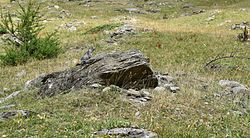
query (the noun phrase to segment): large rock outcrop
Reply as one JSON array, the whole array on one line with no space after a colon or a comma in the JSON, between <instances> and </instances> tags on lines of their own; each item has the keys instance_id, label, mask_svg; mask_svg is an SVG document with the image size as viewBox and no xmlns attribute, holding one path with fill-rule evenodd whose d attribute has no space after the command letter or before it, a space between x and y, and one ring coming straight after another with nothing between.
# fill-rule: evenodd
<instances>
[{"instance_id":1,"label":"large rock outcrop","mask_svg":"<svg viewBox=\"0 0 250 138\"><path fill-rule=\"evenodd\" d=\"M61 93L69 91L73 89L79 89L85 86L89 86L93 84L98 84L106 86L115 85L125 89L132 89L139 90L145 88L154 88L158 86L158 81L152 70L149 66L149 60L143 56L143 54L138 50L131 50L124 52L113 52L106 54L105 53L96 55L96 56L89 59L85 62L65 71L57 72L41 76L36 79L30 81L25 85L29 87L27 88L34 87L40 88L38 94L43 97L44 96L52 96L58 93Z\"/></svg>"}]
</instances>

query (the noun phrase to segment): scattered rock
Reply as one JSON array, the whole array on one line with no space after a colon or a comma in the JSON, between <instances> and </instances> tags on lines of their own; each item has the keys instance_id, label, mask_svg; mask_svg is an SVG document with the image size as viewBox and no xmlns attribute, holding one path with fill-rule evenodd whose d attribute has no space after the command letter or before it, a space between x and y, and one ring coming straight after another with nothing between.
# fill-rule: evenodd
<instances>
[{"instance_id":1,"label":"scattered rock","mask_svg":"<svg viewBox=\"0 0 250 138\"><path fill-rule=\"evenodd\" d=\"M17 96L20 92L21 91L18 91L14 92L6 97L1 99L0 98L0 103L2 103Z\"/></svg>"},{"instance_id":2,"label":"scattered rock","mask_svg":"<svg viewBox=\"0 0 250 138\"><path fill-rule=\"evenodd\" d=\"M71 13L67 10L61 10L58 17L63 19L67 17L70 17L71 15Z\"/></svg>"},{"instance_id":3,"label":"scattered rock","mask_svg":"<svg viewBox=\"0 0 250 138\"><path fill-rule=\"evenodd\" d=\"M141 115L139 111L138 110L135 114L135 116L138 120L139 119Z\"/></svg>"},{"instance_id":4,"label":"scattered rock","mask_svg":"<svg viewBox=\"0 0 250 138\"><path fill-rule=\"evenodd\" d=\"M57 11L60 7L57 5L50 5L46 8L48 8L48 10L57 9Z\"/></svg>"},{"instance_id":5,"label":"scattered rock","mask_svg":"<svg viewBox=\"0 0 250 138\"><path fill-rule=\"evenodd\" d=\"M0 120L9 119L20 116L24 117L28 118L27 117L31 116L32 113L35 113L27 110L14 110L12 111L4 112L0 113Z\"/></svg>"},{"instance_id":6,"label":"scattered rock","mask_svg":"<svg viewBox=\"0 0 250 138\"><path fill-rule=\"evenodd\" d=\"M97 83L90 85L90 88L96 89L104 87L103 86Z\"/></svg>"},{"instance_id":7,"label":"scattered rock","mask_svg":"<svg viewBox=\"0 0 250 138\"><path fill-rule=\"evenodd\" d=\"M209 22L214 20L215 19L215 15L211 15L213 16L208 17L206 21L208 21Z\"/></svg>"},{"instance_id":8,"label":"scattered rock","mask_svg":"<svg viewBox=\"0 0 250 138\"><path fill-rule=\"evenodd\" d=\"M204 13L206 11L203 9L197 8L193 8L192 11L193 14L197 14Z\"/></svg>"},{"instance_id":9,"label":"scattered rock","mask_svg":"<svg viewBox=\"0 0 250 138\"><path fill-rule=\"evenodd\" d=\"M231 26L231 30L244 29L246 26L248 29L249 25L249 22L243 21L245 22L237 23L239 24L234 24Z\"/></svg>"},{"instance_id":10,"label":"scattered rock","mask_svg":"<svg viewBox=\"0 0 250 138\"><path fill-rule=\"evenodd\" d=\"M79 27L86 24L84 23L86 22L74 20L73 22L65 23L66 24L62 24L57 28L60 29L65 29L71 32L78 30L77 29L77 27Z\"/></svg>"},{"instance_id":11,"label":"scattered rock","mask_svg":"<svg viewBox=\"0 0 250 138\"><path fill-rule=\"evenodd\" d=\"M161 92L165 91L167 89L164 87L156 87L154 90L154 91Z\"/></svg>"},{"instance_id":12,"label":"scattered rock","mask_svg":"<svg viewBox=\"0 0 250 138\"><path fill-rule=\"evenodd\" d=\"M17 105L11 104L9 105L5 105L0 107L0 110L4 110L9 109L16 106Z\"/></svg>"},{"instance_id":13,"label":"scattered rock","mask_svg":"<svg viewBox=\"0 0 250 138\"><path fill-rule=\"evenodd\" d=\"M129 25L124 25L120 27L112 33L110 37L107 41L107 42L113 44L111 43L115 43L119 41L123 36L132 35L136 34L135 28L133 26Z\"/></svg>"},{"instance_id":14,"label":"scattered rock","mask_svg":"<svg viewBox=\"0 0 250 138\"><path fill-rule=\"evenodd\" d=\"M219 83L220 86L228 88L231 92L236 93L243 91L249 90L246 88L247 87L243 85L238 82L234 81L226 80L220 80Z\"/></svg>"},{"instance_id":15,"label":"scattered rock","mask_svg":"<svg viewBox=\"0 0 250 138\"><path fill-rule=\"evenodd\" d=\"M182 8L193 8L193 4L189 3L185 3L187 4L184 4Z\"/></svg>"},{"instance_id":16,"label":"scattered rock","mask_svg":"<svg viewBox=\"0 0 250 138\"><path fill-rule=\"evenodd\" d=\"M158 13L162 10L158 9L151 9L153 8L146 10L146 12L151 13Z\"/></svg>"},{"instance_id":17,"label":"scattered rock","mask_svg":"<svg viewBox=\"0 0 250 138\"><path fill-rule=\"evenodd\" d=\"M130 13L139 13L141 11L137 8L127 8L124 10Z\"/></svg>"},{"instance_id":18,"label":"scattered rock","mask_svg":"<svg viewBox=\"0 0 250 138\"><path fill-rule=\"evenodd\" d=\"M144 89L139 91L133 90L134 89L131 89L127 90L123 90L122 92L125 94L126 98L131 100L137 103L143 103L147 102L151 100L151 96L149 92Z\"/></svg>"},{"instance_id":19,"label":"scattered rock","mask_svg":"<svg viewBox=\"0 0 250 138\"><path fill-rule=\"evenodd\" d=\"M132 14L132 13L141 14L146 14L147 12L142 10L138 8L126 8L124 9L117 9L114 11L124 12L122 13L126 12Z\"/></svg>"},{"instance_id":20,"label":"scattered rock","mask_svg":"<svg viewBox=\"0 0 250 138\"><path fill-rule=\"evenodd\" d=\"M59 6L58 5L54 5L55 10L56 9L59 9Z\"/></svg>"},{"instance_id":21,"label":"scattered rock","mask_svg":"<svg viewBox=\"0 0 250 138\"><path fill-rule=\"evenodd\" d=\"M106 92L111 91L111 87L107 86L109 87L105 87L102 91L102 92Z\"/></svg>"},{"instance_id":22,"label":"scattered rock","mask_svg":"<svg viewBox=\"0 0 250 138\"><path fill-rule=\"evenodd\" d=\"M247 87L240 83L235 81L225 80L220 80L219 83L219 85L225 89L223 92L217 93L213 95L216 97L218 97L224 101L228 103L229 101L230 103L236 105L233 107L234 112L240 112L245 114L249 114L248 113L247 111L250 97L250 91Z\"/></svg>"},{"instance_id":23,"label":"scattered rock","mask_svg":"<svg viewBox=\"0 0 250 138\"><path fill-rule=\"evenodd\" d=\"M26 83L26 88L35 87L39 88L38 94L43 97L44 96L52 96L58 93L60 93L74 89L79 89L85 86L89 86L96 83L105 86L115 85L125 89L132 89L139 90L145 88L154 88L158 85L158 81L149 65L149 60L143 56L143 54L138 50L131 50L124 52L114 52L106 54L100 54L87 60L85 64L81 64L77 66L70 69L64 71L51 73L33 80Z\"/></svg>"},{"instance_id":24,"label":"scattered rock","mask_svg":"<svg viewBox=\"0 0 250 138\"><path fill-rule=\"evenodd\" d=\"M29 80L25 83L24 90L30 90L34 88L39 87L42 85L41 83L44 78L46 75L47 74L43 74L39 75L37 78L30 80Z\"/></svg>"},{"instance_id":25,"label":"scattered rock","mask_svg":"<svg viewBox=\"0 0 250 138\"><path fill-rule=\"evenodd\" d=\"M180 88L175 86L170 86L169 89L171 92L175 93L180 90Z\"/></svg>"},{"instance_id":26,"label":"scattered rock","mask_svg":"<svg viewBox=\"0 0 250 138\"><path fill-rule=\"evenodd\" d=\"M155 73L157 74L156 76L158 80L158 87L157 87L153 90L158 91L163 91L168 90L174 93L175 93L181 89L175 84L174 83L174 78L168 75L169 74L165 74Z\"/></svg>"},{"instance_id":27,"label":"scattered rock","mask_svg":"<svg viewBox=\"0 0 250 138\"><path fill-rule=\"evenodd\" d=\"M96 16L91 16L91 19L98 19L98 17Z\"/></svg>"},{"instance_id":28,"label":"scattered rock","mask_svg":"<svg viewBox=\"0 0 250 138\"><path fill-rule=\"evenodd\" d=\"M94 134L100 136L108 136L123 137L127 137L140 138L138 137L143 138L152 138L157 137L157 134L146 130L144 129L128 128L115 128L107 130L106 129L95 132Z\"/></svg>"}]
</instances>

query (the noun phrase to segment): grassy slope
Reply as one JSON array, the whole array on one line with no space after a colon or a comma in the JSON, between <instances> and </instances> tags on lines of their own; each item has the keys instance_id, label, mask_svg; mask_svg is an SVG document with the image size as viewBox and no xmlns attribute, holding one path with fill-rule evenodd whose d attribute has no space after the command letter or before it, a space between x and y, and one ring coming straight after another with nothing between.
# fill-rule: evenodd
<instances>
[{"instance_id":1,"label":"grassy slope","mask_svg":"<svg viewBox=\"0 0 250 138\"><path fill-rule=\"evenodd\" d=\"M249 21L250 19L248 12L241 12L239 8L245 8L249 11L250 9L247 0L242 0L238 4L234 4L237 0L231 0L226 3L223 1L213 1L205 2L201 0L188 0L206 9L206 13L187 17L172 18L168 20L163 20L159 19L164 13L149 15L125 15L137 19L131 23L140 28L151 28L155 31L151 33L141 33L137 36L132 38L128 38L118 46L112 46L98 45L97 41L106 37L103 34L83 35L85 31L98 25L109 23L112 18L119 16L124 16L124 13L114 12L113 10L120 7L126 7L128 1L115 1L112 6L108 2L102 3L97 3L94 7L88 8L84 7L72 2L66 3L56 3L61 8L69 10L72 14L72 17L62 20L55 20L46 24L46 31L52 30L59 25L65 22L69 22L75 19L86 22L86 25L82 26L75 32L60 31L61 45L66 52L55 59L51 59L40 61L31 61L25 65L21 65L14 67L0 67L0 88L10 88L12 91L20 89L26 81L42 73L46 73L65 69L73 66L82 53L69 50L69 48L79 46L84 46L84 43L91 43L96 44L98 53L102 51L121 50L133 48L137 48L143 51L146 56L150 57L152 66L156 69L164 72L168 72L172 75L177 77L178 83L181 85L182 90L177 94L153 92L154 100L144 107L136 106L128 102L121 101L117 92L113 91L106 93L99 92L91 94L91 90L83 90L51 98L41 99L36 98L34 91L26 92L8 103L17 103L16 109L31 109L39 114L27 119L19 118L4 122L0 122L0 137L5 135L11 137L21 137L37 135L41 137L63 136L86 136L90 137L94 131L103 128L109 128L119 126L137 125L156 132L162 137L213 137L211 136L222 137L228 136L237 137L249 137L250 115L241 117L226 114L232 106L225 101L208 100L207 97L211 96L215 92L221 90L217 85L217 81L221 79L231 79L239 81L250 86L250 82L249 61L239 61L231 60L225 61L221 64L240 65L239 70L208 71L203 69L202 65L209 59L226 48L228 51L240 48L244 50L249 56L249 45L236 42L233 38L237 32L229 30L231 24L243 21ZM183 11L181 7L182 3L177 3L177 8L163 8L163 12L176 16L180 15ZM216 17L214 21L207 23L206 20L215 9L219 9L221 12ZM27 74L24 78L17 78L16 74L22 70L26 70ZM201 90L202 83L206 83L210 86L207 91ZM219 24L224 22L231 19L232 23L225 23L225 26L219 26ZM89 17L94 15L99 16L95 21ZM134 113L140 111L141 117L137 118ZM0 4L5 4L9 1L1 1ZM178 78L183 73L187 75ZM156 47L160 42L161 48ZM209 104L204 104L207 99ZM140 5L141 1L136 4ZM46 7L47 3L42 6Z\"/></svg>"}]
</instances>

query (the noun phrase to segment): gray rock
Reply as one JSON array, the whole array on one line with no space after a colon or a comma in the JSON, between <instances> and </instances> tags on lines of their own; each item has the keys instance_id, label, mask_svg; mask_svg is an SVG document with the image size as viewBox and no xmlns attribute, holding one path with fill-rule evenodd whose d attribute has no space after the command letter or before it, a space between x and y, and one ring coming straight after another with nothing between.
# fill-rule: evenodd
<instances>
[{"instance_id":1,"label":"gray rock","mask_svg":"<svg viewBox=\"0 0 250 138\"><path fill-rule=\"evenodd\" d=\"M102 88L103 86L97 83L90 85L90 87L95 89L98 88Z\"/></svg>"},{"instance_id":2,"label":"gray rock","mask_svg":"<svg viewBox=\"0 0 250 138\"><path fill-rule=\"evenodd\" d=\"M98 17L96 16L92 16L89 18L94 19L98 19Z\"/></svg>"},{"instance_id":3,"label":"gray rock","mask_svg":"<svg viewBox=\"0 0 250 138\"><path fill-rule=\"evenodd\" d=\"M161 92L165 91L166 89L163 87L156 87L154 90L154 91Z\"/></svg>"},{"instance_id":4,"label":"gray rock","mask_svg":"<svg viewBox=\"0 0 250 138\"><path fill-rule=\"evenodd\" d=\"M231 30L244 29L246 26L248 29L249 25L249 22L247 22L245 21L240 23L234 24L231 26Z\"/></svg>"},{"instance_id":5,"label":"gray rock","mask_svg":"<svg viewBox=\"0 0 250 138\"><path fill-rule=\"evenodd\" d=\"M203 9L197 8L193 8L192 11L193 14L197 14L204 13L206 11Z\"/></svg>"},{"instance_id":6,"label":"gray rock","mask_svg":"<svg viewBox=\"0 0 250 138\"><path fill-rule=\"evenodd\" d=\"M168 84L164 84L164 86L166 89L170 89L170 87L174 87L175 85L171 83L166 83Z\"/></svg>"},{"instance_id":7,"label":"gray rock","mask_svg":"<svg viewBox=\"0 0 250 138\"><path fill-rule=\"evenodd\" d=\"M185 3L187 4L184 4L182 8L193 8L193 4L189 3Z\"/></svg>"},{"instance_id":8,"label":"gray rock","mask_svg":"<svg viewBox=\"0 0 250 138\"><path fill-rule=\"evenodd\" d=\"M142 96L140 92L141 91L137 91L133 89L130 89L126 91L127 95L127 96L140 97Z\"/></svg>"},{"instance_id":9,"label":"gray rock","mask_svg":"<svg viewBox=\"0 0 250 138\"><path fill-rule=\"evenodd\" d=\"M72 32L77 30L78 29L74 26L70 27L69 26L69 31Z\"/></svg>"},{"instance_id":10,"label":"gray rock","mask_svg":"<svg viewBox=\"0 0 250 138\"><path fill-rule=\"evenodd\" d=\"M245 86L239 83L239 82L227 80L220 80L219 83L220 86L223 87L227 87L231 88L238 87L245 87Z\"/></svg>"},{"instance_id":11,"label":"gray rock","mask_svg":"<svg viewBox=\"0 0 250 138\"><path fill-rule=\"evenodd\" d=\"M143 89L141 90L140 91L141 95L145 97L150 95L151 94L147 91L149 90Z\"/></svg>"},{"instance_id":12,"label":"gray rock","mask_svg":"<svg viewBox=\"0 0 250 138\"><path fill-rule=\"evenodd\" d=\"M231 88L231 92L236 93L245 92L249 90L244 86L237 86L239 87L235 87Z\"/></svg>"},{"instance_id":13,"label":"gray rock","mask_svg":"<svg viewBox=\"0 0 250 138\"><path fill-rule=\"evenodd\" d=\"M102 136L108 136L125 137L142 138L153 138L157 137L157 134L146 130L144 129L127 128L114 128L112 129L106 130L102 130L95 132L95 135Z\"/></svg>"},{"instance_id":14,"label":"gray rock","mask_svg":"<svg viewBox=\"0 0 250 138\"><path fill-rule=\"evenodd\" d=\"M102 91L102 92L106 92L111 91L111 87L105 87Z\"/></svg>"},{"instance_id":15,"label":"gray rock","mask_svg":"<svg viewBox=\"0 0 250 138\"><path fill-rule=\"evenodd\" d=\"M135 30L132 26L128 25L126 25L119 27L112 35L111 33L111 38L115 38L120 37L124 35L131 35L135 34Z\"/></svg>"},{"instance_id":16,"label":"gray rock","mask_svg":"<svg viewBox=\"0 0 250 138\"><path fill-rule=\"evenodd\" d=\"M19 115L23 117L28 117L33 113L35 113L27 110L14 110L12 111L4 112L0 113L0 120L9 119L19 116Z\"/></svg>"},{"instance_id":17,"label":"gray rock","mask_svg":"<svg viewBox=\"0 0 250 138\"><path fill-rule=\"evenodd\" d=\"M29 80L25 83L24 90L30 90L36 87L40 87L42 84L43 79L45 78L46 74L41 74L41 75L34 79L30 80Z\"/></svg>"},{"instance_id":18,"label":"gray rock","mask_svg":"<svg viewBox=\"0 0 250 138\"><path fill-rule=\"evenodd\" d=\"M81 64L75 67L68 69L64 71L51 73L26 83L26 88L35 87L39 89L38 95L43 96L52 96L59 93L63 93L72 89L70 88L80 89L84 86L89 86L96 83L105 86L115 85L125 89L132 89L139 90L145 88L154 88L158 85L158 81L149 65L149 60L143 56L143 54L138 50L132 50L124 52L114 52L106 54L100 54L87 60L85 64Z\"/></svg>"},{"instance_id":19,"label":"gray rock","mask_svg":"<svg viewBox=\"0 0 250 138\"><path fill-rule=\"evenodd\" d=\"M174 93L175 93L180 90L180 88L175 86L171 87L170 86L170 91Z\"/></svg>"},{"instance_id":20,"label":"gray rock","mask_svg":"<svg viewBox=\"0 0 250 138\"><path fill-rule=\"evenodd\" d=\"M124 90L123 93L125 93L127 98L128 99L129 99L135 102L139 103L143 103L147 102L151 100L151 96L148 91L147 93L145 90L145 89L138 91L131 89L127 90Z\"/></svg>"},{"instance_id":21,"label":"gray rock","mask_svg":"<svg viewBox=\"0 0 250 138\"><path fill-rule=\"evenodd\" d=\"M4 110L12 108L16 106L17 105L11 104L9 105L5 105L0 107L0 110Z\"/></svg>"},{"instance_id":22,"label":"gray rock","mask_svg":"<svg viewBox=\"0 0 250 138\"><path fill-rule=\"evenodd\" d=\"M17 96L20 92L21 91L18 91L14 92L6 97L1 99L0 98L0 103L2 103Z\"/></svg>"}]
</instances>

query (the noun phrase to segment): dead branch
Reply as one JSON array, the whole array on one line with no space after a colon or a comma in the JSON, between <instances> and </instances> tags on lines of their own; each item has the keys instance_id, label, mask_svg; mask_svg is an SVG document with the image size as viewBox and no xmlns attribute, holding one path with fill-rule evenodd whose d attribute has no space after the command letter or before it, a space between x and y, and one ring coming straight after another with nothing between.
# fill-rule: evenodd
<instances>
[{"instance_id":1,"label":"dead branch","mask_svg":"<svg viewBox=\"0 0 250 138\"><path fill-rule=\"evenodd\" d=\"M206 68L213 63L220 60L225 59L233 58L236 59L245 59L250 60L250 57L238 56L237 57L236 52L232 52L232 53L229 54L231 55L222 56L221 57L219 53L214 59L213 59L206 63L204 66Z\"/></svg>"}]
</instances>

